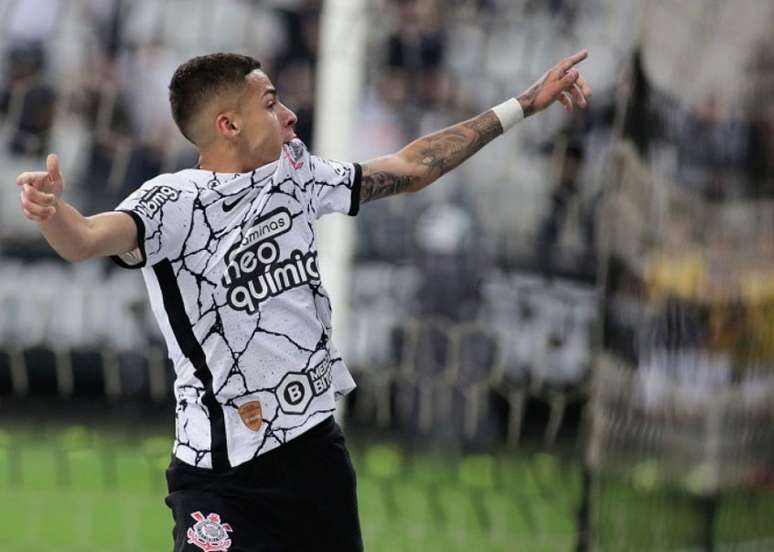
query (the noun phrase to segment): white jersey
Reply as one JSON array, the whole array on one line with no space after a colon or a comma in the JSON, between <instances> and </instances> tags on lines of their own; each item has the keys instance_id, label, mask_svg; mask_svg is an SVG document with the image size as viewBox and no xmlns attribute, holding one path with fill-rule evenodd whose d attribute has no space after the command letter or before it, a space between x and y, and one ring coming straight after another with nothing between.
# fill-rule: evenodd
<instances>
[{"instance_id":1,"label":"white jersey","mask_svg":"<svg viewBox=\"0 0 774 552\"><path fill-rule=\"evenodd\" d=\"M114 258L122 267L141 268L153 308L175 368L176 428L174 455L190 465L220 470L236 466L297 437L333 413L335 399L356 387L341 357L331 342L331 305L319 277L313 220L328 212L358 213L361 166L329 161L311 155L298 139L284 146L281 158L250 173L227 174L195 169L161 175L147 182L116 208L131 215L138 227L138 249Z\"/></svg>"}]
</instances>

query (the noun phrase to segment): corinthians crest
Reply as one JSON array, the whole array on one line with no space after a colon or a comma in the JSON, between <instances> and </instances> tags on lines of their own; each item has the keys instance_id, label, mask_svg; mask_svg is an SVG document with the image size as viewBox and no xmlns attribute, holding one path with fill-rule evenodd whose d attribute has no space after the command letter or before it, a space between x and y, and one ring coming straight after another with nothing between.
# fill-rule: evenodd
<instances>
[{"instance_id":1,"label":"corinthians crest","mask_svg":"<svg viewBox=\"0 0 774 552\"><path fill-rule=\"evenodd\" d=\"M206 518L200 511L190 514L197 522L187 531L188 541L206 552L214 552L218 551L225 552L230 548L232 542L227 534L233 531L231 527L228 523L221 523L221 519L219 515L215 513L210 513Z\"/></svg>"}]
</instances>

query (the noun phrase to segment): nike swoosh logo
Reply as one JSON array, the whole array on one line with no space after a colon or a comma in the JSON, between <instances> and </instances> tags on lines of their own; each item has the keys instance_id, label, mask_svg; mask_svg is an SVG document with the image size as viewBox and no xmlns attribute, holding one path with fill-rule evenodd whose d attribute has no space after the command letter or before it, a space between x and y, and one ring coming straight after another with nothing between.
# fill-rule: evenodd
<instances>
[{"instance_id":1,"label":"nike swoosh logo","mask_svg":"<svg viewBox=\"0 0 774 552\"><path fill-rule=\"evenodd\" d=\"M244 195L238 197L230 203L226 200L223 201L222 206L224 212L229 212L234 209L234 207L244 199Z\"/></svg>"}]
</instances>

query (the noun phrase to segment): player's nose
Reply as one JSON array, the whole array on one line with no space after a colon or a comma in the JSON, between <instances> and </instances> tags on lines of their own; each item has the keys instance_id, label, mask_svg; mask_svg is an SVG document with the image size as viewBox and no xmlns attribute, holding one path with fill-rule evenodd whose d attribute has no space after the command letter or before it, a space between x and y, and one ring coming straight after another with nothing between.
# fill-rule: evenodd
<instances>
[{"instance_id":1,"label":"player's nose","mask_svg":"<svg viewBox=\"0 0 774 552\"><path fill-rule=\"evenodd\" d=\"M291 127L291 128L295 126L298 120L296 114L286 106L283 104L282 106L284 110L284 123L286 127Z\"/></svg>"}]
</instances>

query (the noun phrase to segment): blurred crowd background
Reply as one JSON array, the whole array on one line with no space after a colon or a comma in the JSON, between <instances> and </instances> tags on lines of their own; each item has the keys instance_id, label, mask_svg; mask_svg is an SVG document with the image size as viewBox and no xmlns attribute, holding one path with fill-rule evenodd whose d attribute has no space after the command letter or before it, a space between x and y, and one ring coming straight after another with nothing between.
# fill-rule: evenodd
<instances>
[{"instance_id":1,"label":"blurred crowd background","mask_svg":"<svg viewBox=\"0 0 774 552\"><path fill-rule=\"evenodd\" d=\"M416 137L474 115L519 92L580 42L595 51L589 77L595 82L595 100L590 110L569 117L553 110L527 123L424 193L367 205L357 220L357 245L347 357L353 368L379 374L401 362L404 341L430 342L416 333L426 331L444 336L423 357L407 361L428 372L450 368L445 349L455 332L478 331L497 343L474 353L478 381L494 377L502 355L509 355L509 380L548 379L560 387L580 384L587 376L591 325L594 318L595 216L600 192L593 176L601 170L610 141L617 74L627 63L633 34L624 28L588 30L589 41L567 31L593 24L604 4L590 5L583 14L571 3L384 1L368 7L376 24L369 33L367 76L351 160L362 160L396 151ZM127 354L161 345L138 275L116 269L109 261L70 265L61 262L19 212L14 177L20 171L41 167L49 150L60 154L69 200L86 214L112 209L144 180L197 163L194 149L180 137L168 113L166 88L173 69L188 57L214 50L246 51L261 60L287 105L299 115L298 134L311 146L314 140L315 73L321 5L319 1L222 2L128 1L71 1L4 2L2 107L3 177L0 229L3 316L0 341L21 350L43 347L61 353L96 348ZM76 393L77 382L64 382L52 356L47 377L38 360L25 367L26 379L6 373L6 391L65 393ZM615 23L626 24L630 9L616 8ZM532 357L552 355L552 368Z\"/></svg>"},{"instance_id":2,"label":"blurred crowd background","mask_svg":"<svg viewBox=\"0 0 774 552\"><path fill-rule=\"evenodd\" d=\"M346 357L360 388L347 402L346 420L360 445L379 435L399 441L398 456L376 456L375 492L391 505L391 484L400 481L411 451L439 447L458 458L483 454L483 472L500 451L516 460L539 448L575 465L573 498L560 498L570 528L505 520L505 526L538 533L545 550L568 549L569 543L606 548L636 529L636 514L609 521L611 499L598 479L608 472L628 477L639 491L686 484L696 498L684 502L689 515L660 520L663 539L677 519L688 519L673 539L647 549L708 546L729 536L716 529L724 491L742 488L759 492L774 485L773 409L774 251L774 7L765 0L728 3L671 0L374 0L370 3L366 76L350 161L361 161L398 150L414 138L472 116L524 90L560 58L585 47L591 54L580 68L595 90L589 109L568 115L557 107L529 120L421 194L366 204L358 217ZM43 167L48 151L60 154L68 200L87 214L111 209L148 178L196 164L196 154L173 127L166 88L176 65L195 55L216 51L240 51L258 58L299 120L296 133L310 146L314 143L315 89L322 0L0 0L0 347L0 415L5 420L76 420L95 416L170 425L172 375L139 275L100 261L69 266L58 259L19 211L15 174ZM539 456L527 486L568 469ZM478 521L499 496L493 483L478 511L482 486L468 494ZM726 522L726 526L747 527L737 542L773 537L764 527ZM773 507L747 497L741 518L774 513ZM545 535L565 531L561 546ZM522 519L559 516L546 510Z\"/></svg>"}]
</instances>

